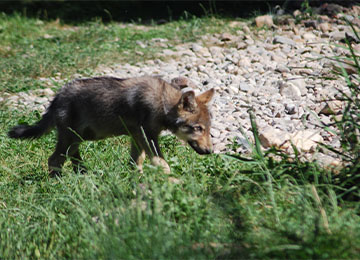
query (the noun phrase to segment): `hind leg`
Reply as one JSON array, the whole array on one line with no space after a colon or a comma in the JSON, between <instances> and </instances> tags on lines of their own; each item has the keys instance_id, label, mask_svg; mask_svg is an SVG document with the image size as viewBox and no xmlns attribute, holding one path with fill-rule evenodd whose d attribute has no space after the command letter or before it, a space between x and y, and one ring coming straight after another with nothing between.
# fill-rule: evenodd
<instances>
[{"instance_id":1,"label":"hind leg","mask_svg":"<svg viewBox=\"0 0 360 260\"><path fill-rule=\"evenodd\" d=\"M48 161L49 172L51 177L61 176L61 170L64 163L66 159L66 155L72 156L75 159L72 159L73 163L76 159L75 165L80 163L81 158L78 150L79 142L79 138L74 135L75 134L68 130L60 130L59 128L58 135L58 140L56 146L55 151L50 157Z\"/></svg>"},{"instance_id":2,"label":"hind leg","mask_svg":"<svg viewBox=\"0 0 360 260\"><path fill-rule=\"evenodd\" d=\"M66 159L66 152L68 145L64 140L59 139L56 146L55 152L49 157L48 162L49 173L51 177L61 176L61 170L64 163Z\"/></svg>"}]
</instances>

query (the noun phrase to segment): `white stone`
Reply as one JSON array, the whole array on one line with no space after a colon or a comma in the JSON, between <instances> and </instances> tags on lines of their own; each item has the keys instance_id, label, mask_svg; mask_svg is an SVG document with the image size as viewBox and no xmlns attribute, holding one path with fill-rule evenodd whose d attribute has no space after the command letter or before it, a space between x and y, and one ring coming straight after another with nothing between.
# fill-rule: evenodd
<instances>
[{"instance_id":1,"label":"white stone","mask_svg":"<svg viewBox=\"0 0 360 260\"><path fill-rule=\"evenodd\" d=\"M284 148L288 146L286 144L289 139L289 134L284 131L269 126L267 127L259 130L259 138L261 143L264 148L269 148L273 146L277 147L278 148Z\"/></svg>"},{"instance_id":2,"label":"white stone","mask_svg":"<svg viewBox=\"0 0 360 260\"><path fill-rule=\"evenodd\" d=\"M323 142L323 139L321 135L316 131L310 130L309 129L305 130L299 131L291 135L290 139L292 143L293 144L300 150L304 152L313 152L319 143Z\"/></svg>"},{"instance_id":3,"label":"white stone","mask_svg":"<svg viewBox=\"0 0 360 260\"><path fill-rule=\"evenodd\" d=\"M300 90L301 94L302 95L306 95L308 90L307 91L305 79L303 78L298 78L296 79L290 80L289 83L294 85L295 86Z\"/></svg>"},{"instance_id":4,"label":"white stone","mask_svg":"<svg viewBox=\"0 0 360 260\"><path fill-rule=\"evenodd\" d=\"M279 43L282 44L288 44L292 46L296 46L296 42L289 38L284 36L278 36L280 35L276 36L275 35L273 42L273 44Z\"/></svg>"},{"instance_id":5,"label":"white stone","mask_svg":"<svg viewBox=\"0 0 360 260\"><path fill-rule=\"evenodd\" d=\"M264 26L271 27L275 26L274 25L272 16L268 15L262 15L264 16L259 16L255 18L255 22L257 27L260 28Z\"/></svg>"},{"instance_id":6,"label":"white stone","mask_svg":"<svg viewBox=\"0 0 360 260\"><path fill-rule=\"evenodd\" d=\"M291 98L289 99L295 100L299 100L301 97L301 91L297 87L292 84L290 84L282 83L279 89L280 94L284 97Z\"/></svg>"},{"instance_id":7,"label":"white stone","mask_svg":"<svg viewBox=\"0 0 360 260\"><path fill-rule=\"evenodd\" d=\"M316 35L315 35L312 33L309 32L304 34L301 36L305 39L303 40L311 41L317 38Z\"/></svg>"}]
</instances>

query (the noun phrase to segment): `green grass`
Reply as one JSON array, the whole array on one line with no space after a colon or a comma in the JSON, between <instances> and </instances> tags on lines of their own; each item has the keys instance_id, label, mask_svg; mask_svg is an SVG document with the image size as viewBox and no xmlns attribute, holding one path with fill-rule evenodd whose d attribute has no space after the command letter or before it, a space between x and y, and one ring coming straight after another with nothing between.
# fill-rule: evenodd
<instances>
[{"instance_id":1,"label":"green grass","mask_svg":"<svg viewBox=\"0 0 360 260\"><path fill-rule=\"evenodd\" d=\"M83 258L174 259L247 258L355 258L359 252L360 228L359 205L340 202L331 186L309 181L310 175L326 173L312 165L297 172L300 176L294 176L291 171L281 173L281 169L298 168L287 162L264 163L255 161L245 163L239 160L216 155L201 157L187 147L182 146L172 137L162 137L161 144L173 170L172 177L182 181L178 185L171 182L168 176L147 165L143 174L133 171L127 161L129 141L126 137L108 139L104 141L84 143L82 147L85 162L91 171L86 175L75 175L68 163L64 170L64 176L60 179L48 179L46 161L54 146L54 134L32 141L9 140L3 131L0 135L2 156L0 163L0 256L7 258L39 257L44 258ZM1 129L17 122L2 111ZM272 195L263 168L268 167L272 175ZM315 185L321 200L321 206L318 205L312 191L311 182ZM326 211L330 234L324 226L320 208ZM19 114L13 113L11 117L17 118ZM274 209L273 199L277 202Z\"/></svg>"},{"instance_id":2,"label":"green grass","mask_svg":"<svg viewBox=\"0 0 360 260\"><path fill-rule=\"evenodd\" d=\"M169 177L146 163L143 175L132 169L129 163L129 138L119 137L96 142L86 142L80 147L89 172L85 175L74 174L68 162L65 166L63 178L59 179L48 178L47 159L56 145L54 132L34 141L10 140L6 135L7 129L20 121L33 122L39 117L37 112L13 111L2 105L0 112L0 253L0 258L9 259L37 258L48 259L70 258L159 259L181 259L282 258L302 259L357 258L360 253L360 210L357 202L343 200L329 172L315 164L292 159L282 155L282 160L275 161L254 146L254 160L244 161L237 156L212 155L200 156L171 136L161 137L161 145L172 170ZM67 26L49 22L41 22L19 16L6 16L2 15L0 19L1 91L18 91L42 87L39 77L51 77L60 72L64 80L76 73L90 74L98 64L110 64L114 62L136 62L141 59L134 54L137 49L133 41L159 37L169 39L171 44L197 39L203 33L220 31L227 20L208 18L198 18L151 27L146 31L121 27L115 23L106 25L97 22L81 25L74 31L63 29ZM151 58L159 49L148 49L142 59ZM43 34L54 35L53 39L44 39ZM179 183L173 183L171 178L175 178Z\"/></svg>"}]
</instances>

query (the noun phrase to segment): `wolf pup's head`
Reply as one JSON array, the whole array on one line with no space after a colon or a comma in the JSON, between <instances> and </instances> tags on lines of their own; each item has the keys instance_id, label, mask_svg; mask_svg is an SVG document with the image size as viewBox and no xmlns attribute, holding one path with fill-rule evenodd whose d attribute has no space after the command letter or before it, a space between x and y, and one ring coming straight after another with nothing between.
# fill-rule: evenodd
<instances>
[{"instance_id":1,"label":"wolf pup's head","mask_svg":"<svg viewBox=\"0 0 360 260\"><path fill-rule=\"evenodd\" d=\"M208 154L212 152L212 144L210 134L211 121L211 117L210 113L208 109L208 105L212 98L214 94L214 89L211 89L197 96L196 97L193 90L183 92L177 107L178 117L179 115L178 122L179 122L178 127L175 133L179 138L187 142L197 153L202 154Z\"/></svg>"}]
</instances>

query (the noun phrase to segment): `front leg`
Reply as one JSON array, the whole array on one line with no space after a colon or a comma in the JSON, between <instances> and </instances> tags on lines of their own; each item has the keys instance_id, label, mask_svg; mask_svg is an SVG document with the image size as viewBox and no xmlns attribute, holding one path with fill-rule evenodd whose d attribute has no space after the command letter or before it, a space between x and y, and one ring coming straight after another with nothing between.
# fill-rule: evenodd
<instances>
[{"instance_id":1,"label":"front leg","mask_svg":"<svg viewBox=\"0 0 360 260\"><path fill-rule=\"evenodd\" d=\"M149 145L150 143L151 148L148 152L145 148L145 150L150 158L151 162L154 166L160 166L165 174L170 174L171 172L170 168L168 164L163 157L163 155L160 149L158 142L157 137L156 138L149 140Z\"/></svg>"},{"instance_id":2,"label":"front leg","mask_svg":"<svg viewBox=\"0 0 360 260\"><path fill-rule=\"evenodd\" d=\"M131 145L131 158L132 160L136 165L138 169L142 174L143 171L143 163L145 159L145 152L143 148L138 144L133 141L135 140L132 140Z\"/></svg>"},{"instance_id":3,"label":"front leg","mask_svg":"<svg viewBox=\"0 0 360 260\"><path fill-rule=\"evenodd\" d=\"M164 173L166 174L170 174L171 172L171 170L168 164L163 158L158 156L155 156L151 158L151 162L154 166L158 166L162 167Z\"/></svg>"},{"instance_id":4,"label":"front leg","mask_svg":"<svg viewBox=\"0 0 360 260\"><path fill-rule=\"evenodd\" d=\"M171 171L169 166L164 159L158 143L158 137L156 136L146 135L146 137L142 134L138 135L133 135L133 138L131 152L131 156L134 161L137 165L140 171L142 172L142 166L145 156L145 152L150 159L151 163L155 166L159 166L163 169L164 173L169 174Z\"/></svg>"}]
</instances>

